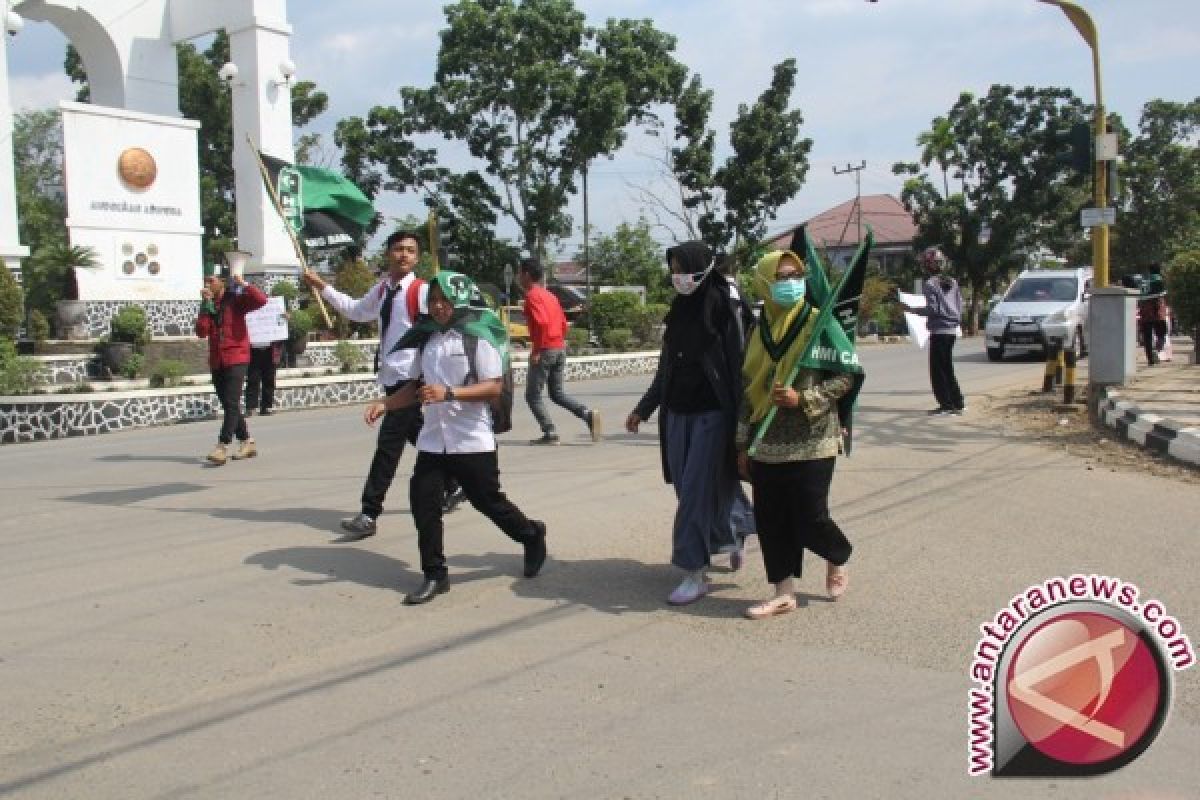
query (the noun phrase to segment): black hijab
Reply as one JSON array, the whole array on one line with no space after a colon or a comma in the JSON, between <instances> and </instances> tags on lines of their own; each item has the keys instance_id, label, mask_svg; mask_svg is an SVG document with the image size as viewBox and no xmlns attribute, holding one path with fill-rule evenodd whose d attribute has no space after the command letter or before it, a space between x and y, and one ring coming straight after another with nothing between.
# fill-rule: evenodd
<instances>
[{"instance_id":1,"label":"black hijab","mask_svg":"<svg viewBox=\"0 0 1200 800\"><path fill-rule=\"evenodd\" d=\"M694 292L689 295L677 294L664 321L666 325L665 338L672 348L687 351L699 355L707 350L725 327L726 317L732 314L731 294L727 278L716 269L709 269L713 264L713 252L701 241L689 241L667 249L666 258L669 269L672 260L677 260L685 273L698 273L708 269L708 273Z\"/></svg>"}]
</instances>

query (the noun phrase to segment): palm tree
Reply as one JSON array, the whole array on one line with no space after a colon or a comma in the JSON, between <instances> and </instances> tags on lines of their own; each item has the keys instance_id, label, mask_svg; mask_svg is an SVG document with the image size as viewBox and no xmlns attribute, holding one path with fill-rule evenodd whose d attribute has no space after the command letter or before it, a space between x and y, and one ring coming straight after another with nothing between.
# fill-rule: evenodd
<instances>
[{"instance_id":1,"label":"palm tree","mask_svg":"<svg viewBox=\"0 0 1200 800\"><path fill-rule=\"evenodd\" d=\"M917 139L917 144L922 147L921 162L927 168L933 161L937 163L943 175L944 191L943 198L949 198L948 181L948 173L949 159L953 155L956 143L951 122L945 117L938 116L934 119L932 129L920 134Z\"/></svg>"}]
</instances>

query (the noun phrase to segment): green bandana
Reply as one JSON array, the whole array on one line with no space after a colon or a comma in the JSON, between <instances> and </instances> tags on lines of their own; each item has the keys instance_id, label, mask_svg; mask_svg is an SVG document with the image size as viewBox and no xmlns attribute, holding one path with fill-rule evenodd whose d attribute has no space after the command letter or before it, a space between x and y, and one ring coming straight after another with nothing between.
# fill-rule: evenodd
<instances>
[{"instance_id":1,"label":"green bandana","mask_svg":"<svg viewBox=\"0 0 1200 800\"><path fill-rule=\"evenodd\" d=\"M422 314L396 344L391 351L422 347L433 333L445 332L452 329L488 342L501 354L503 367L507 369L509 365L508 338L506 326L494 311L482 306L480 293L474 282L467 275L442 269L430 282L430 291L437 290L449 300L455 310L447 326L439 325L429 314Z\"/></svg>"}]
</instances>

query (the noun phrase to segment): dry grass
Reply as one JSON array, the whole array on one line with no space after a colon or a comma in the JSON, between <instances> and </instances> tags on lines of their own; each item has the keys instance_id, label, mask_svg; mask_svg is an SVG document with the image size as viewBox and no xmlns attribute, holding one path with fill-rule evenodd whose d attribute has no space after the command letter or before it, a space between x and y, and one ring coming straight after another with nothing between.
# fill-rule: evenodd
<instances>
[{"instance_id":1,"label":"dry grass","mask_svg":"<svg viewBox=\"0 0 1200 800\"><path fill-rule=\"evenodd\" d=\"M1065 411L1061 406L1061 393L1046 394L1023 391L1015 391L1006 395L998 395L985 399L980 405L981 412L994 419L1007 430L1023 434L1045 446L1077 457L1086 463L1088 469L1108 469L1112 471L1135 471L1200 485L1200 468L1156 454L1120 436L1115 429L1090 422L1085 404ZM1086 389L1079 398L1086 403Z\"/></svg>"}]
</instances>

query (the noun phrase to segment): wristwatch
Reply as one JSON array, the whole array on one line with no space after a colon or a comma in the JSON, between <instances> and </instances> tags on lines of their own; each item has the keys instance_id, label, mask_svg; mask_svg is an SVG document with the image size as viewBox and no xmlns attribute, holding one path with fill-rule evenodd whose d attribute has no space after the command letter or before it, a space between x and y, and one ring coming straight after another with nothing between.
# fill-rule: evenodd
<instances>
[{"instance_id":1,"label":"wristwatch","mask_svg":"<svg viewBox=\"0 0 1200 800\"><path fill-rule=\"evenodd\" d=\"M452 387L446 387L445 394L445 402L453 402L456 398L454 390Z\"/></svg>"}]
</instances>

